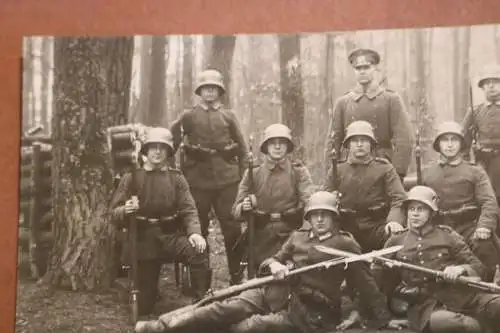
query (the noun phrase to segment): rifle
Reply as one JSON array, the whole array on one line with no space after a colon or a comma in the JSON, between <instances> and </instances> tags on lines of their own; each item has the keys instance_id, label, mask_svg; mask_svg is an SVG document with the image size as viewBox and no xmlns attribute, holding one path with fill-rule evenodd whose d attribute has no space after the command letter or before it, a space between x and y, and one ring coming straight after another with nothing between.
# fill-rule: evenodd
<instances>
[{"instance_id":1,"label":"rifle","mask_svg":"<svg viewBox=\"0 0 500 333\"><path fill-rule=\"evenodd\" d=\"M377 260L390 268L406 269L422 273L435 278L436 279L441 279L445 276L442 271L432 269L391 259L385 258L380 256L378 257L372 257L375 261ZM467 277L460 276L456 281L456 283L486 292L495 293L500 293L500 286L493 283L488 283L474 280ZM323 246L316 246L315 248L319 251L339 256L352 257L356 256L356 254L349 252ZM369 259L362 259L365 260Z\"/></svg>"},{"instance_id":2,"label":"rifle","mask_svg":"<svg viewBox=\"0 0 500 333\"><path fill-rule=\"evenodd\" d=\"M419 128L417 128L416 133L416 144L415 151L416 171L416 184L418 185L422 185L422 180L421 159L421 153L420 136L420 132Z\"/></svg>"},{"instance_id":3,"label":"rifle","mask_svg":"<svg viewBox=\"0 0 500 333\"><path fill-rule=\"evenodd\" d=\"M180 315L218 300L225 299L229 297L240 293L246 290L253 289L275 282L280 282L273 276L264 276L266 277L254 278L242 284L232 286L212 293L194 304L186 306L160 316L160 320L165 321ZM328 269L334 266L342 264L346 265L350 263L362 260L367 260L374 257L392 253L399 251L403 246L395 246L363 254L356 254L348 258L344 257L331 259L307 266L306 266L289 271L285 277L286 280L293 276L320 269Z\"/></svg>"},{"instance_id":4,"label":"rifle","mask_svg":"<svg viewBox=\"0 0 500 333\"><path fill-rule=\"evenodd\" d=\"M470 101L471 123L471 129L470 127L472 138L472 142L470 150L470 162L474 164L477 162L477 158L476 153L479 149L479 147L477 137L478 133L477 132L477 126L474 113L473 94L472 86L473 85L469 84L469 95Z\"/></svg>"},{"instance_id":5,"label":"rifle","mask_svg":"<svg viewBox=\"0 0 500 333\"><path fill-rule=\"evenodd\" d=\"M331 171L332 169L331 176L331 184L330 184L333 189L332 193L336 194L337 199L337 203L340 198L340 194L339 190L340 182L338 175L338 154L337 150L334 145L332 150L331 157ZM335 133L336 132L332 131L331 136L331 141L335 143Z\"/></svg>"},{"instance_id":6,"label":"rifle","mask_svg":"<svg viewBox=\"0 0 500 333\"><path fill-rule=\"evenodd\" d=\"M254 250L253 246L255 237L255 217L252 210L247 212L246 214L248 233L247 256L248 259L247 274L250 279L255 277L256 273ZM253 135L250 135L249 139L248 156L248 172L247 172L250 196L254 190L253 167L254 166L253 153Z\"/></svg>"}]
</instances>

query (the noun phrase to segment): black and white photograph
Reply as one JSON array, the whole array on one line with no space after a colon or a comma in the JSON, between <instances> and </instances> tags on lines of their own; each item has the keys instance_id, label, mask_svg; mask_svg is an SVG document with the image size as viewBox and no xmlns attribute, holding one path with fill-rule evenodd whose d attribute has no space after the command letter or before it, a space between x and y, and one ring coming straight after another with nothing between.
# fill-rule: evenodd
<instances>
[{"instance_id":1,"label":"black and white photograph","mask_svg":"<svg viewBox=\"0 0 500 333\"><path fill-rule=\"evenodd\" d=\"M282 34L87 36L26 36L23 41L18 254L15 328L17 333L118 332L152 333L159 332L258 333L410 332L433 333L462 332L500 333L500 24L464 26L316 32Z\"/></svg>"}]
</instances>

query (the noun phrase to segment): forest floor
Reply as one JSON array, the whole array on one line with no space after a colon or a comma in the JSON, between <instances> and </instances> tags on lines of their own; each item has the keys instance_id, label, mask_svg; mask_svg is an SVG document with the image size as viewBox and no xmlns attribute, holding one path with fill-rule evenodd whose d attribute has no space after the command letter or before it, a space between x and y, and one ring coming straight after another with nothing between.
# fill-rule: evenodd
<instances>
[{"instance_id":1,"label":"forest floor","mask_svg":"<svg viewBox=\"0 0 500 333\"><path fill-rule=\"evenodd\" d=\"M127 294L121 286L112 289L105 293L76 292L69 290L58 290L51 292L39 287L35 281L20 278L17 290L16 323L16 333L118 333L133 332L133 327L130 323L127 301ZM155 316L169 311L190 303L190 299L182 295L180 289L176 287L175 282L173 264L164 266L161 276L160 285L161 298L155 308ZM209 238L209 242L212 250L211 262L214 272L212 287L216 289L224 288L229 284L222 238L219 228L215 227ZM358 329L352 329L344 332L355 333L370 331ZM410 333L410 331L398 331L404 333Z\"/></svg>"}]
</instances>

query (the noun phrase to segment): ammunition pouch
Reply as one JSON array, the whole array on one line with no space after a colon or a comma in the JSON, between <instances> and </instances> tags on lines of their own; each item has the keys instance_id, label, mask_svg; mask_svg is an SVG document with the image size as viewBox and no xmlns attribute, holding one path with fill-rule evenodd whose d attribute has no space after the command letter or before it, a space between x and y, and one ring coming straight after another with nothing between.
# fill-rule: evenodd
<instances>
[{"instance_id":1,"label":"ammunition pouch","mask_svg":"<svg viewBox=\"0 0 500 333\"><path fill-rule=\"evenodd\" d=\"M363 219L367 218L375 220L385 219L389 212L389 207L386 203L382 205L379 205L366 208L359 209L341 208L340 213L342 220L347 222L352 220Z\"/></svg>"},{"instance_id":2,"label":"ammunition pouch","mask_svg":"<svg viewBox=\"0 0 500 333\"><path fill-rule=\"evenodd\" d=\"M439 214L442 220L442 223L448 225L453 226L465 224L470 223L476 221L479 217L480 213L480 209L477 207L468 207L452 210L440 211Z\"/></svg>"},{"instance_id":3,"label":"ammunition pouch","mask_svg":"<svg viewBox=\"0 0 500 333\"><path fill-rule=\"evenodd\" d=\"M176 214L168 216L154 217L136 216L138 223L138 231L144 230L144 229L152 227L159 227L164 234L173 234L182 231L183 226L179 221L179 217L177 213Z\"/></svg>"},{"instance_id":4,"label":"ammunition pouch","mask_svg":"<svg viewBox=\"0 0 500 333\"><path fill-rule=\"evenodd\" d=\"M402 284L397 286L393 293L393 297L403 300L407 302L411 305L424 301L428 297L428 293L425 287L417 286L410 286Z\"/></svg>"},{"instance_id":5,"label":"ammunition pouch","mask_svg":"<svg viewBox=\"0 0 500 333\"><path fill-rule=\"evenodd\" d=\"M223 145L224 146L219 145L211 147L209 146L203 146L199 144L194 145L192 144L184 144L184 148L187 156L192 159L198 161L205 161L210 159L216 155L220 155L224 160L229 161L233 160L238 157L239 145L235 142L229 144Z\"/></svg>"},{"instance_id":6,"label":"ammunition pouch","mask_svg":"<svg viewBox=\"0 0 500 333\"><path fill-rule=\"evenodd\" d=\"M269 223L279 222L283 222L285 223L294 229L299 228L302 224L303 208L299 207L297 208L291 209L284 212L266 212L255 210L253 213L255 217L255 224L256 228L262 228Z\"/></svg>"}]
</instances>

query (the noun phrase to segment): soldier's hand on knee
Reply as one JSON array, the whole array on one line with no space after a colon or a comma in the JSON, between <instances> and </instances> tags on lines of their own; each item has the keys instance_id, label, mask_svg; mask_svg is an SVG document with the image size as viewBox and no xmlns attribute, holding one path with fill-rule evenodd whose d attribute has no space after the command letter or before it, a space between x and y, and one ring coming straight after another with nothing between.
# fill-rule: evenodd
<instances>
[{"instance_id":1,"label":"soldier's hand on knee","mask_svg":"<svg viewBox=\"0 0 500 333\"><path fill-rule=\"evenodd\" d=\"M466 272L464 267L462 266L448 266L444 269L443 274L443 278L447 281L453 282L455 281Z\"/></svg>"},{"instance_id":2,"label":"soldier's hand on knee","mask_svg":"<svg viewBox=\"0 0 500 333\"><path fill-rule=\"evenodd\" d=\"M490 238L492 234L490 229L482 227L477 227L473 235L473 239L485 240Z\"/></svg>"},{"instance_id":3,"label":"soldier's hand on knee","mask_svg":"<svg viewBox=\"0 0 500 333\"><path fill-rule=\"evenodd\" d=\"M401 231L404 229L402 225L401 224L397 222L391 221L386 224L384 228L385 233L388 234L396 233Z\"/></svg>"},{"instance_id":4,"label":"soldier's hand on knee","mask_svg":"<svg viewBox=\"0 0 500 333\"><path fill-rule=\"evenodd\" d=\"M139 200L136 196L133 197L125 202L125 213L128 214L135 213L139 208Z\"/></svg>"},{"instance_id":5,"label":"soldier's hand on knee","mask_svg":"<svg viewBox=\"0 0 500 333\"><path fill-rule=\"evenodd\" d=\"M269 264L269 268L271 273L275 279L284 279L288 273L289 271L288 267L287 266L282 264L279 262L276 261Z\"/></svg>"},{"instance_id":6,"label":"soldier's hand on knee","mask_svg":"<svg viewBox=\"0 0 500 333\"><path fill-rule=\"evenodd\" d=\"M201 235L194 233L187 238L192 246L195 247L196 251L200 253L202 253L206 248L206 241Z\"/></svg>"}]
</instances>

